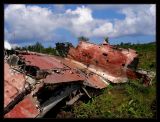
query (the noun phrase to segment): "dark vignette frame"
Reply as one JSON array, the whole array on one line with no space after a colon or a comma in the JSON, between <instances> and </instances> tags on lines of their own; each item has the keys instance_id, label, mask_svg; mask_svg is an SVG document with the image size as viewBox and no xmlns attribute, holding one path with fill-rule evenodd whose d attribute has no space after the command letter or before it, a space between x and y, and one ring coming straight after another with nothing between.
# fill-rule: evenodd
<instances>
[{"instance_id":1,"label":"dark vignette frame","mask_svg":"<svg viewBox=\"0 0 160 122\"><path fill-rule=\"evenodd\" d=\"M4 59L4 51L3 53L4 47L4 20L4 5L7 4L56 4L54 3L59 4L156 4L156 52L157 56L156 57L157 63L157 67L156 71L157 75L156 74L157 84L157 119L145 119L145 121L150 120L158 120L160 117L159 118L159 113L160 107L159 109L158 103L160 103L159 97L160 93L160 90L158 90L158 86L160 86L160 80L159 76L160 76L159 68L159 63L160 61L158 53L160 44L160 40L159 33L160 29L158 29L159 26L158 15L160 7L159 3L158 5L158 0L112 0L104 2L105 1L87 0L65 0L53 0L16 0L3 0L3 1L1 4L1 33L2 31L0 38L1 36L0 47L0 66L1 80L0 85L1 89L0 96L1 97L0 100L1 104L0 109L0 118L1 116L4 121L3 114L3 106L4 96L3 98L4 90ZM53 120L51 119L47 119L41 118L43 119L36 119L41 121L46 120ZM118 119L118 121L120 120L124 121L124 119ZM111 119L109 119L109 120L113 120ZM127 121L126 118L125 120ZM108 118L107 120L108 122Z\"/></svg>"}]
</instances>

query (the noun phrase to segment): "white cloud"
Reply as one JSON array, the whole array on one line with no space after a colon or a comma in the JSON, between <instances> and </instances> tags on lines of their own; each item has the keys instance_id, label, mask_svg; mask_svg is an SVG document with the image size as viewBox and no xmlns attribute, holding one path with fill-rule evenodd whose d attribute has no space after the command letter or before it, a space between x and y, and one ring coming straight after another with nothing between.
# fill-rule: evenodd
<instances>
[{"instance_id":1,"label":"white cloud","mask_svg":"<svg viewBox=\"0 0 160 122\"><path fill-rule=\"evenodd\" d=\"M66 10L66 14L69 14L73 16L75 15L75 17L73 18L71 18L72 23L76 25L82 25L93 21L92 15L92 11L89 9L83 6L81 7L77 7L77 9L72 11L71 9Z\"/></svg>"},{"instance_id":2,"label":"white cloud","mask_svg":"<svg viewBox=\"0 0 160 122\"><path fill-rule=\"evenodd\" d=\"M108 22L107 22L105 23L99 27L94 30L93 33L95 36L99 36L103 37L107 35L111 35L109 34L113 32L113 24Z\"/></svg>"},{"instance_id":3,"label":"white cloud","mask_svg":"<svg viewBox=\"0 0 160 122\"><path fill-rule=\"evenodd\" d=\"M17 47L19 47L21 46L15 43L13 44L9 43L8 39L7 41L6 39L4 42L4 48L9 50L13 49Z\"/></svg>"},{"instance_id":4,"label":"white cloud","mask_svg":"<svg viewBox=\"0 0 160 122\"><path fill-rule=\"evenodd\" d=\"M67 30L77 37L79 36L96 37L103 37L107 36L112 37L116 37L128 35L141 34L155 34L155 5L117 5L118 12L125 15L125 19L121 20L115 20L114 23L108 20L94 18L92 14L94 11L95 7L88 6L84 6L78 7L74 10L70 9L64 10L65 7L56 5L57 9L59 9L59 12L51 11L51 9L38 6L34 5L30 6L22 5L18 5L10 5L5 8L5 39L10 40L34 40L32 39L38 40L42 40L46 41L48 40L52 40L57 37L56 32L57 29L62 28ZM109 5L108 8L116 8L116 6ZM107 5L103 6L103 8L101 4L101 6L104 10Z\"/></svg>"},{"instance_id":5,"label":"white cloud","mask_svg":"<svg viewBox=\"0 0 160 122\"><path fill-rule=\"evenodd\" d=\"M155 12L154 15L150 8L155 8L155 5L149 5L147 6L135 6L135 8L129 7L124 8L120 11L126 16L124 20L119 20L115 22L114 33L110 36L117 36L130 35L135 34L154 35L155 33L155 24L156 26L155 17Z\"/></svg>"},{"instance_id":6,"label":"white cloud","mask_svg":"<svg viewBox=\"0 0 160 122\"><path fill-rule=\"evenodd\" d=\"M54 36L53 32L56 26L56 24L54 24L52 17L52 12L46 8L42 8L37 6L33 6L17 5L9 5L5 10L5 23L7 23L8 29L7 31L10 36L9 37L6 35L8 38L8 40L14 39L27 40L37 39L38 40L43 40L52 39ZM4 33L6 34L8 33Z\"/></svg>"},{"instance_id":7,"label":"white cloud","mask_svg":"<svg viewBox=\"0 0 160 122\"><path fill-rule=\"evenodd\" d=\"M66 10L66 14L69 18L69 27L65 28L72 32L75 36L80 36L82 35L87 36L91 36L92 34L91 35L92 30L94 27L95 21L92 16L92 11L90 9L83 6L81 7L77 7L77 9L76 10L72 10L70 9Z\"/></svg>"},{"instance_id":8,"label":"white cloud","mask_svg":"<svg viewBox=\"0 0 160 122\"><path fill-rule=\"evenodd\" d=\"M10 50L12 49L10 48L12 48L10 44L6 39L4 42L4 48Z\"/></svg>"}]
</instances>

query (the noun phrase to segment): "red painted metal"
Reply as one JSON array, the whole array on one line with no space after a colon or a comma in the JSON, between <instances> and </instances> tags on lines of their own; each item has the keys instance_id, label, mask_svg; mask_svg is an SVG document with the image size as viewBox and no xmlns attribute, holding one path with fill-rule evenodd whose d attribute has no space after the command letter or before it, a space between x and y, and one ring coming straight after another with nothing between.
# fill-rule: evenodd
<instances>
[{"instance_id":1,"label":"red painted metal","mask_svg":"<svg viewBox=\"0 0 160 122\"><path fill-rule=\"evenodd\" d=\"M6 107L16 96L18 92L17 89L10 84L9 85L8 81L5 81L4 84L4 107Z\"/></svg>"},{"instance_id":2,"label":"red painted metal","mask_svg":"<svg viewBox=\"0 0 160 122\"><path fill-rule=\"evenodd\" d=\"M69 67L69 69L61 71L58 73L53 72L52 74L47 75L47 77L43 79L44 83L55 84L69 82L74 82L81 81L81 82L85 80L91 87L95 86L95 88L103 88L107 85L106 84L102 82L98 76L96 77L95 75L86 77L86 76L81 74L80 72L75 72L77 71L72 69L76 69L81 68L78 65L73 63L68 60L65 60L65 59L53 56L41 55L39 54L38 56L35 52L35 54L26 53L20 56L25 59L27 65L31 65L39 67L41 69L46 69L61 68L61 69ZM93 85L92 83L93 81Z\"/></svg>"},{"instance_id":3,"label":"red painted metal","mask_svg":"<svg viewBox=\"0 0 160 122\"><path fill-rule=\"evenodd\" d=\"M4 88L4 106L6 106L17 96L19 95L24 88L25 82L25 75L21 73L19 73L11 69L9 65L6 62L4 65L4 81L5 79Z\"/></svg>"},{"instance_id":4,"label":"red painted metal","mask_svg":"<svg viewBox=\"0 0 160 122\"><path fill-rule=\"evenodd\" d=\"M22 57L25 61L27 65L36 66L40 68L41 69L47 69L58 68L62 68L65 66L60 63L60 60L59 60L54 57L49 56L45 55L38 55L34 54L30 55L31 54L22 55L21 53L21 59Z\"/></svg>"},{"instance_id":5,"label":"red painted metal","mask_svg":"<svg viewBox=\"0 0 160 122\"><path fill-rule=\"evenodd\" d=\"M138 57L137 52L131 49L120 49L110 45L107 43L101 45L97 45L83 41L82 40L76 48L71 47L68 54L68 58L71 59L72 59L86 65L88 69L95 70L96 70L95 73L102 72L100 73L103 78L103 74L104 76L104 77L112 82L117 83L124 82L122 81L126 82L127 74L126 75L127 67L134 59Z\"/></svg>"},{"instance_id":6,"label":"red painted metal","mask_svg":"<svg viewBox=\"0 0 160 122\"><path fill-rule=\"evenodd\" d=\"M86 85L96 88L102 89L103 88L107 87L109 83L108 84L106 80L105 84L103 79L102 81L102 77L99 76L94 73L94 74L89 71L86 66L80 63L75 62L77 63L75 63L72 59L69 59L67 58L63 60L63 63L68 66L72 68L80 69L78 70L80 71L79 75L85 77L85 83L87 83Z\"/></svg>"},{"instance_id":7,"label":"red painted metal","mask_svg":"<svg viewBox=\"0 0 160 122\"><path fill-rule=\"evenodd\" d=\"M107 82L99 76L95 74L93 74L89 75L89 76L86 80L86 84L87 82L89 86L100 89L106 88L109 84L108 82Z\"/></svg>"},{"instance_id":8,"label":"red painted metal","mask_svg":"<svg viewBox=\"0 0 160 122\"><path fill-rule=\"evenodd\" d=\"M14 107L9 113L5 114L4 118L34 118L39 114L39 110L37 109L36 104L33 98L31 98L33 97L29 95L27 96Z\"/></svg>"},{"instance_id":9,"label":"red painted metal","mask_svg":"<svg viewBox=\"0 0 160 122\"><path fill-rule=\"evenodd\" d=\"M111 69L113 65L117 65L115 66L119 68L125 67L122 65L127 65L131 63L135 57L136 58L138 56L135 51L130 49L131 50L123 49L114 49L116 48L108 44L103 45L96 45L94 44L81 41L77 47L75 48L72 47L69 51L68 58L70 58L83 63L87 65L88 65L92 64L102 68L105 68L106 70Z\"/></svg>"},{"instance_id":10,"label":"red painted metal","mask_svg":"<svg viewBox=\"0 0 160 122\"><path fill-rule=\"evenodd\" d=\"M61 83L70 82L74 82L81 81L81 82L85 80L85 77L80 74L76 72L74 71L76 70L64 70L66 71L62 71L59 73L52 73L52 74L47 76L44 80L44 83L49 83L54 84Z\"/></svg>"}]
</instances>

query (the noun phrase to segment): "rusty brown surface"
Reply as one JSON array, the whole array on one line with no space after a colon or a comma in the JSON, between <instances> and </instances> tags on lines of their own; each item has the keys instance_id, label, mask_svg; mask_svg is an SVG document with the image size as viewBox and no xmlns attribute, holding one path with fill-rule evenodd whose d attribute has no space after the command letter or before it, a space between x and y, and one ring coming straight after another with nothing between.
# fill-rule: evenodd
<instances>
[{"instance_id":1,"label":"rusty brown surface","mask_svg":"<svg viewBox=\"0 0 160 122\"><path fill-rule=\"evenodd\" d=\"M39 111L36 106L36 103L32 97L32 96L29 95L27 96L14 107L11 111L6 114L5 114L4 118L35 118L39 113Z\"/></svg>"},{"instance_id":2,"label":"rusty brown surface","mask_svg":"<svg viewBox=\"0 0 160 122\"><path fill-rule=\"evenodd\" d=\"M27 65L31 65L39 67L41 69L51 69L58 68L57 72L53 72L50 74L46 76L47 77L43 79L44 83L55 84L59 83L72 82L82 81L87 80L85 81L89 83L87 84L93 84L91 83L92 81L94 85L90 85L93 86L91 87L96 86L95 88L104 88L104 83L99 83L102 82L99 78L100 81L96 80L95 77L82 75L80 72L76 72L75 68L76 69L78 69L80 68L79 65L73 63L69 60L66 60L62 58L59 58L55 56L40 55L41 54L37 55L36 53L29 54L31 53L23 53L19 56L24 59ZM66 71L62 69L67 69ZM68 69L67 68L70 68ZM97 78L98 80L98 77Z\"/></svg>"},{"instance_id":3,"label":"rusty brown surface","mask_svg":"<svg viewBox=\"0 0 160 122\"><path fill-rule=\"evenodd\" d=\"M58 73L52 73L52 74L47 76L44 80L44 83L50 83L55 84L60 83L71 82L84 81L85 79L85 77L84 77L78 73L73 70L64 70L66 71L62 71Z\"/></svg>"},{"instance_id":4,"label":"rusty brown surface","mask_svg":"<svg viewBox=\"0 0 160 122\"><path fill-rule=\"evenodd\" d=\"M99 76L95 74L91 74L91 76L90 74L86 80L86 83L90 86L94 88L102 89L107 87L109 84L108 82Z\"/></svg>"},{"instance_id":5,"label":"rusty brown surface","mask_svg":"<svg viewBox=\"0 0 160 122\"><path fill-rule=\"evenodd\" d=\"M96 45L94 44L81 41L77 47L75 48L72 47L69 51L68 57L72 59L76 60L85 64L93 64L97 66L106 68L107 69L109 65L116 65L121 68L123 64L127 65L131 63L134 58L138 56L134 50L128 49L130 50L124 49L119 49L112 46L108 44L106 45Z\"/></svg>"},{"instance_id":6,"label":"rusty brown surface","mask_svg":"<svg viewBox=\"0 0 160 122\"><path fill-rule=\"evenodd\" d=\"M56 58L44 55L38 55L34 54L30 55L31 54L22 55L21 53L21 59L22 57L25 61L26 65L29 65L39 67L41 69L49 69L53 68L57 67L55 68L59 67L57 68L61 68L65 67L60 63L60 60L56 59Z\"/></svg>"},{"instance_id":7,"label":"rusty brown surface","mask_svg":"<svg viewBox=\"0 0 160 122\"><path fill-rule=\"evenodd\" d=\"M66 58L67 59L63 60L63 64L64 64L72 68L80 69L79 70L79 76L84 77L85 77L85 84L92 87L100 89L107 87L109 83L100 76L96 75L96 74L91 72L86 66L80 63L78 63L70 59Z\"/></svg>"},{"instance_id":8,"label":"rusty brown surface","mask_svg":"<svg viewBox=\"0 0 160 122\"><path fill-rule=\"evenodd\" d=\"M19 95L24 88L25 82L25 75L21 73L19 73L15 71L13 71L7 63L4 63L4 81L5 79L4 86L4 106L6 106L17 96Z\"/></svg>"},{"instance_id":9,"label":"rusty brown surface","mask_svg":"<svg viewBox=\"0 0 160 122\"><path fill-rule=\"evenodd\" d=\"M127 81L127 77L126 70L127 72L127 67L134 59L138 57L137 52L131 49L120 49L115 47L108 44L97 45L90 43L81 41L77 47L75 48L72 47L69 51L68 56L68 58L73 60L73 62L78 61L76 62L81 62L82 66L84 63L87 67L87 69L95 73L100 75L106 79L114 83L126 82ZM79 65L79 63L75 63L78 65Z\"/></svg>"}]
</instances>

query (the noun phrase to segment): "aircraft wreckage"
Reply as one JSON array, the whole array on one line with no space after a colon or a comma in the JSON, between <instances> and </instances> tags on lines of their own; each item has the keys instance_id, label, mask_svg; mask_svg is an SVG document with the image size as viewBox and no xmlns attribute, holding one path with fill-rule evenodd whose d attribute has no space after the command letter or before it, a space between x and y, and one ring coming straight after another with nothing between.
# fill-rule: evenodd
<instances>
[{"instance_id":1,"label":"aircraft wreckage","mask_svg":"<svg viewBox=\"0 0 160 122\"><path fill-rule=\"evenodd\" d=\"M90 98L92 97L87 90L89 88L98 89L102 89L107 87L111 83L124 83L128 81L128 79L142 79L142 82L146 85L151 85L151 78L144 72L135 70L138 63L138 55L136 51L131 49L124 49L109 45L108 43L104 43L100 45L93 44L88 42L81 41L76 48L70 47L68 54L66 58L38 53L26 51L10 50L5 50L4 63L4 118L37 118L42 117L62 100L69 96L68 102L67 100L65 105L71 105L78 100L81 96L86 95ZM45 94L45 89L51 89Z\"/></svg>"}]
</instances>

